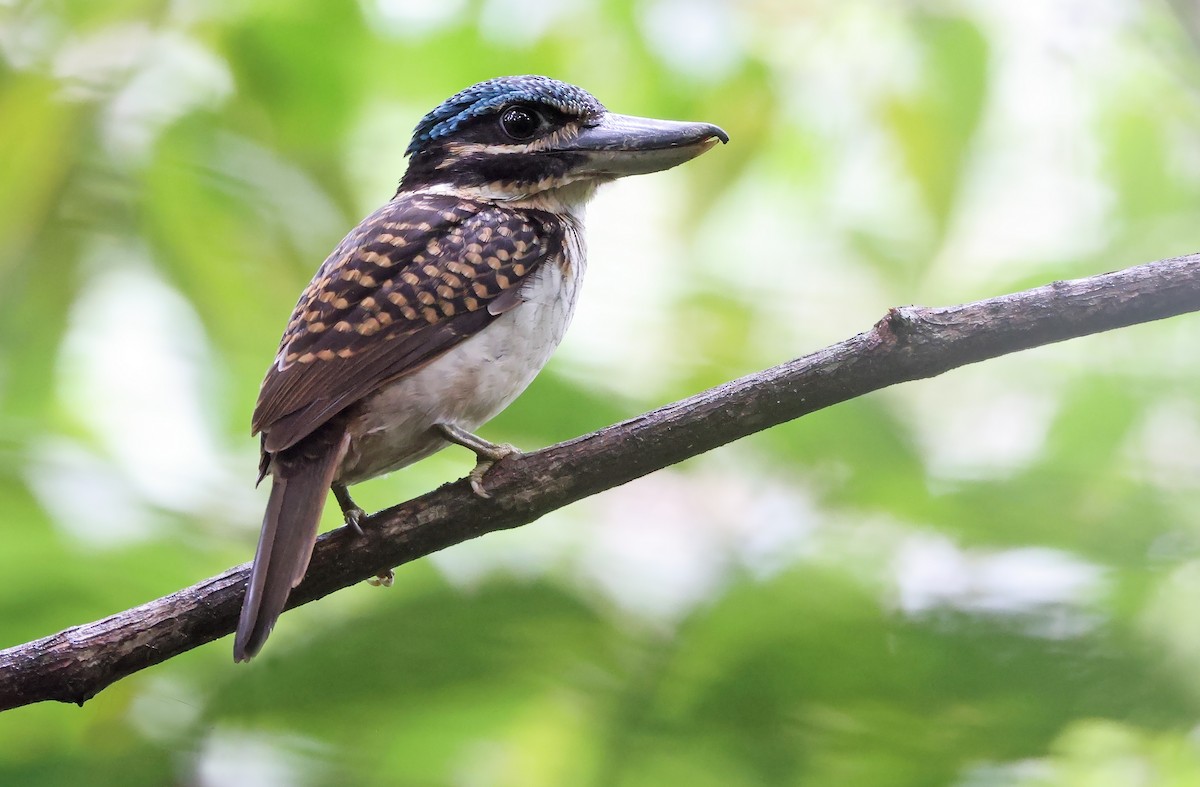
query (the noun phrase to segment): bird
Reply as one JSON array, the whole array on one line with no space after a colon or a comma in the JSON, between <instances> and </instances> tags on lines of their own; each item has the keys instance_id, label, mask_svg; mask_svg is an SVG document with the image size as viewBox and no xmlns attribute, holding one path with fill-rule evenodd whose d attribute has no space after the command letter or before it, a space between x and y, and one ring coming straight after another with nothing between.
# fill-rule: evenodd
<instances>
[{"instance_id":1,"label":"bird","mask_svg":"<svg viewBox=\"0 0 1200 787\"><path fill-rule=\"evenodd\" d=\"M692 159L730 137L710 123L658 120L613 113L582 88L543 75L488 78L451 96L420 120L404 153L409 161L394 197L351 230L318 269L293 310L261 388L252 419L252 434L262 436L258 482L270 475L271 487L234 641L234 661L247 661L259 652L308 568L328 492L332 490L348 526L358 530L365 514L352 500L347 487L412 464L454 443L472 450L478 459L469 479L475 494L488 498L484 476L492 464L517 450L476 436L473 432L509 405L545 366L571 321L586 263L583 210L599 185L617 178L665 170Z\"/></svg>"}]
</instances>

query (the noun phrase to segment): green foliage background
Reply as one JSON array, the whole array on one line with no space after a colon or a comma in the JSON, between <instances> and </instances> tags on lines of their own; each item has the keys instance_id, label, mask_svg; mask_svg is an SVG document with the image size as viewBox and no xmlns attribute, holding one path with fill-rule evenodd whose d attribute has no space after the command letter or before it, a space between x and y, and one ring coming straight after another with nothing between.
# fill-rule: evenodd
<instances>
[{"instance_id":1,"label":"green foliage background","mask_svg":"<svg viewBox=\"0 0 1200 787\"><path fill-rule=\"evenodd\" d=\"M715 121L734 141L679 170L609 187L592 211L592 266L576 326L547 372L485 434L528 447L553 443L864 330L892 304L959 302L1196 250L1200 195L1200 74L1191 6L1121 0L1027 3L660 0L280 2L0 0L0 511L0 647L20 643L163 595L251 557L262 503L247 425L259 382L296 295L343 232L392 193L410 128L424 112L467 84L501 73L545 73L586 86L617 112ZM394 589L356 588L286 616L262 657L235 667L224 640L118 683L82 708L41 705L0 714L0 784L807 785L1180 785L1200 782L1200 340L1194 315L1026 353L853 401L400 571ZM368 509L384 506L466 473L470 458L451 450L356 492Z\"/></svg>"}]
</instances>

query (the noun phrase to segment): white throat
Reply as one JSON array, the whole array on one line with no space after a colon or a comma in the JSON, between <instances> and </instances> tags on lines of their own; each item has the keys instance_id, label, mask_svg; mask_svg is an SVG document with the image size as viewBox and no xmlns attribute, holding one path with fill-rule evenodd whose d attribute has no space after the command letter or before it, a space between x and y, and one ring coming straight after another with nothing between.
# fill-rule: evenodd
<instances>
[{"instance_id":1,"label":"white throat","mask_svg":"<svg viewBox=\"0 0 1200 787\"><path fill-rule=\"evenodd\" d=\"M523 192L516 192L490 184L478 186L459 187L448 184L433 184L419 190L425 193L438 194L498 203L513 207L523 207L567 215L579 221L583 219L586 206L597 190L598 182L590 178L576 181L560 186Z\"/></svg>"}]
</instances>

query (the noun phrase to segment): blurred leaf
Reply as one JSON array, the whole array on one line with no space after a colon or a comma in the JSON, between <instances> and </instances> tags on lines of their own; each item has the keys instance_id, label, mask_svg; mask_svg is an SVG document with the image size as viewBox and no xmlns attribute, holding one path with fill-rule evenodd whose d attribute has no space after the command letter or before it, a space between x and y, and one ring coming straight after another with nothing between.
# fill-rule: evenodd
<instances>
[{"instance_id":1,"label":"blurred leaf","mask_svg":"<svg viewBox=\"0 0 1200 787\"><path fill-rule=\"evenodd\" d=\"M934 291L964 300L1194 249L1200 183L1199 102L1190 87L1200 61L1163 7L1024 10L963 4L673 4L612 0L583 4L332 2L118 2L9 3L0 26L0 476L6 548L0 552L2 645L35 638L160 596L250 557L258 514L249 495L256 449L246 426L262 374L297 295L336 242L398 179L413 122L452 92L499 73L545 73L586 86L616 112L707 120L726 127L732 142L672 174L643 229L679 240L629 248L628 287L654 287L652 391L628 369L554 364L484 433L531 449L585 433L795 354L794 337L830 336L840 311L910 301L922 271L939 272ZM0 714L0 784L274 782L312 784L498 785L1065 784L1196 781L1193 569L1200 547L1198 333L1188 317L1058 346L1036 366L980 365L998 384L969 389L968 413L986 412L1001 389L1046 401L1046 421L1023 424L1038 448L1014 461L951 466L924 442L928 434L969 445L983 436L957 414L912 404L943 379L850 401L747 439L737 447L505 538L487 538L446 559L405 566L391 592L356 587L289 613L260 659L234 667L226 638L117 683L82 709L44 705ZM47 445L77 440L101 468L91 482L126 484L132 436L102 427L114 403L79 387L63 339L92 325L97 284L121 267L143 270L188 300L178 326L202 325L189 357L159 359L201 380L205 422L163 430L133 452L192 451L186 434L202 432L214 456L195 455L196 482L224 492L192 512L130 496L146 530L107 532L117 510L62 523L51 510L55 476L37 460ZM467 472L470 455L455 449L355 491L365 506L384 506ZM1090 594L1055 593L1020 557L1049 552L1097 577ZM723 68L688 74L654 25L667 13L679 15L671 40L724 59ZM987 561L1012 568L996 610L975 599ZM905 550L931 542L952 556L918 577L905 574ZM665 281L637 275L647 249L683 249ZM611 590L625 581L684 599L672 613ZM1068 155L1039 159L1042 120ZM927 582L930 603L911 605L897 588ZM1040 234L1053 236L1053 259L1026 259ZM786 284L777 292L753 284L781 264ZM118 316L146 306L122 292ZM1043 227L1022 204L1048 205Z\"/></svg>"},{"instance_id":2,"label":"blurred leaf","mask_svg":"<svg viewBox=\"0 0 1200 787\"><path fill-rule=\"evenodd\" d=\"M1175 787L1182 787L1200 780L1200 753L1190 735L1180 732L1147 733L1134 727L1109 720L1093 719L1078 722L1066 730L1055 746L1055 753L1044 766L1047 775L1023 779L1018 782L1023 787L1090 787L1097 785L1143 783Z\"/></svg>"},{"instance_id":3,"label":"blurred leaf","mask_svg":"<svg viewBox=\"0 0 1200 787\"><path fill-rule=\"evenodd\" d=\"M307 733L338 744L371 760L356 764L363 774L400 765L412 780L436 780L469 754L477 740L502 738L527 709L561 693L564 682L599 691L618 678L611 630L594 612L552 587L503 582L486 584L467 597L438 586L399 599L396 592L374 611L322 631L309 647L287 654L277 647L243 670L215 697L212 709L228 722L285 729L300 718ZM583 711L595 702L582 692L572 691L567 702ZM330 670L330 664L354 664L353 670ZM407 567L402 583L411 584L413 567ZM384 591L361 588L356 591L384 595Z\"/></svg>"},{"instance_id":4,"label":"blurred leaf","mask_svg":"<svg viewBox=\"0 0 1200 787\"><path fill-rule=\"evenodd\" d=\"M934 249L945 233L962 179L971 142L981 116L987 94L989 46L978 26L966 18L918 13L911 20L920 48L919 87L909 96L893 96L882 108L884 119L893 134L909 173L916 182L936 226Z\"/></svg>"},{"instance_id":5,"label":"blurred leaf","mask_svg":"<svg viewBox=\"0 0 1200 787\"><path fill-rule=\"evenodd\" d=\"M6 422L4 432L10 436L45 425L21 420L46 416L55 350L64 330L67 313L77 285L75 254L79 254L77 222L61 213L59 204L79 163L77 148L86 123L80 107L60 100L54 82L25 75L0 77L0 117L20 118L20 122L0 123L0 145L6 188L0 188L0 296L0 419Z\"/></svg>"}]
</instances>

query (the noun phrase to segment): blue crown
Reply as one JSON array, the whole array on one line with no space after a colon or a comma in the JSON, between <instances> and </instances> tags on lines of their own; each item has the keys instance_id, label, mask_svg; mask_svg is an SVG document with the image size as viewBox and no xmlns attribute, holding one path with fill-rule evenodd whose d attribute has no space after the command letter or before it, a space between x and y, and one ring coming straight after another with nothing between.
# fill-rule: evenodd
<instances>
[{"instance_id":1,"label":"blue crown","mask_svg":"<svg viewBox=\"0 0 1200 787\"><path fill-rule=\"evenodd\" d=\"M604 106L588 92L573 85L539 75L523 75L499 77L480 82L454 95L424 117L416 127L412 140L406 150L406 155L411 155L419 151L424 144L451 134L467 121L494 111L507 104L524 102L551 106L568 115L575 116L599 115L605 111Z\"/></svg>"}]
</instances>

